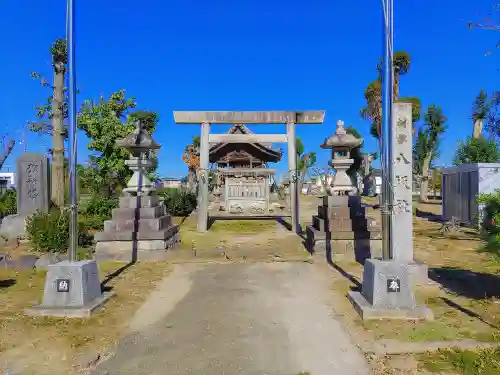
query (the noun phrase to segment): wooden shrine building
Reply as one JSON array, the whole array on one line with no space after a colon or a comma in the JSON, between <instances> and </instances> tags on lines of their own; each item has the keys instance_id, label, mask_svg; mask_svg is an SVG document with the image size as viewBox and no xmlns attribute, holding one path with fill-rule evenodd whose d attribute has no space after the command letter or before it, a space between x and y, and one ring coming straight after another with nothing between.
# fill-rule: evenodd
<instances>
[{"instance_id":1,"label":"wooden shrine building","mask_svg":"<svg viewBox=\"0 0 500 375\"><path fill-rule=\"evenodd\" d=\"M299 224L297 180L296 133L296 124L322 124L325 117L325 111L174 111L174 121L178 124L196 124L201 125L200 143L200 173L198 195L197 231L203 232L207 230L209 199L208 183L209 163L212 162L218 165L220 174L225 176L224 186L226 207L236 212L248 210L253 211L264 218L270 215L265 211L268 204L269 178L275 171L270 168L264 168L266 163L279 161L282 155L281 151L273 149L271 145L275 143L287 143L288 167L290 186L290 214L292 221L292 230L297 233L300 229ZM281 124L286 125L286 134L253 134L243 124ZM233 124L229 134L210 134L210 124Z\"/></svg>"},{"instance_id":2,"label":"wooden shrine building","mask_svg":"<svg viewBox=\"0 0 500 375\"><path fill-rule=\"evenodd\" d=\"M236 143L220 142L210 147L209 156L209 161L217 166L216 206L222 211L229 215L239 214L243 216L266 215L274 212L270 205L270 189L272 182L271 178L275 173L275 169L268 168L266 164L280 161L282 154L282 149L272 149L272 144L266 143ZM226 134L233 135L247 135L254 134L243 124L234 124Z\"/></svg>"},{"instance_id":3,"label":"wooden shrine building","mask_svg":"<svg viewBox=\"0 0 500 375\"><path fill-rule=\"evenodd\" d=\"M211 145L209 153L209 159L210 163L216 164L218 168L265 168L268 163L276 163L280 161L282 156L282 149L273 149L271 143L233 143L222 142ZM229 130L227 134L254 134L243 124L234 124Z\"/></svg>"}]
</instances>

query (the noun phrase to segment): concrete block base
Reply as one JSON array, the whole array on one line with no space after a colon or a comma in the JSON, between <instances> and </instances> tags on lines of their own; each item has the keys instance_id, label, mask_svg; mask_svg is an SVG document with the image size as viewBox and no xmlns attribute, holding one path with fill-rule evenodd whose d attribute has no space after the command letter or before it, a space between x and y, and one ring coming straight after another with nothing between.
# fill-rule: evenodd
<instances>
[{"instance_id":1,"label":"concrete block base","mask_svg":"<svg viewBox=\"0 0 500 375\"><path fill-rule=\"evenodd\" d=\"M166 240L150 240L128 241L109 241L97 242L96 246L95 257L97 261L109 260L120 261L157 261L166 260L169 256L169 250L175 249L178 245L180 241L180 237L176 235Z\"/></svg>"},{"instance_id":2,"label":"concrete block base","mask_svg":"<svg viewBox=\"0 0 500 375\"><path fill-rule=\"evenodd\" d=\"M428 268L427 264L421 262L415 261L412 262L407 264L407 265L413 285L423 285L428 284L429 280L428 273Z\"/></svg>"},{"instance_id":3,"label":"concrete block base","mask_svg":"<svg viewBox=\"0 0 500 375\"><path fill-rule=\"evenodd\" d=\"M103 294L101 288L97 265L96 261L90 260L71 262L66 260L58 263L49 265L45 283L43 299L41 305L25 310L26 314L40 316L73 317L88 317L108 299L113 295L109 293Z\"/></svg>"},{"instance_id":4,"label":"concrete block base","mask_svg":"<svg viewBox=\"0 0 500 375\"><path fill-rule=\"evenodd\" d=\"M434 316L431 310L425 306L417 306L413 308L405 309L400 309L376 308L371 305L360 292L348 292L348 298L353 305L355 309L363 320L393 319L396 320L433 320Z\"/></svg>"},{"instance_id":5,"label":"concrete block base","mask_svg":"<svg viewBox=\"0 0 500 375\"><path fill-rule=\"evenodd\" d=\"M414 295L412 278L410 269L407 264L393 260L387 261L376 259L367 259L364 265L363 283L361 293L357 292L352 292L347 295L357 311L363 319L432 319L432 312L424 306L417 306Z\"/></svg>"},{"instance_id":6,"label":"concrete block base","mask_svg":"<svg viewBox=\"0 0 500 375\"><path fill-rule=\"evenodd\" d=\"M84 306L80 307L48 307L40 305L25 309L25 314L31 316L43 316L65 318L89 318L93 313L98 311L102 307L106 301L116 294L112 292L104 292L101 297L96 298L90 303Z\"/></svg>"}]
</instances>

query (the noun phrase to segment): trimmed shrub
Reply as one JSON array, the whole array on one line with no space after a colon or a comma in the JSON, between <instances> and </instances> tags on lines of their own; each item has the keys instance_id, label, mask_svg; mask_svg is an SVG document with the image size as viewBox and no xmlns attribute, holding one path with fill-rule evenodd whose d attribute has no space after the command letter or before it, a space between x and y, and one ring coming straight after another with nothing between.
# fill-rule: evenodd
<instances>
[{"instance_id":1,"label":"trimmed shrub","mask_svg":"<svg viewBox=\"0 0 500 375\"><path fill-rule=\"evenodd\" d=\"M485 250L497 256L500 256L500 188L489 194L478 194L478 203L483 206L481 218L479 218L482 235L487 243Z\"/></svg>"},{"instance_id":2,"label":"trimmed shrub","mask_svg":"<svg viewBox=\"0 0 500 375\"><path fill-rule=\"evenodd\" d=\"M70 219L68 210L61 211L57 209L53 209L46 213L38 212L26 218L26 230L29 241L33 250L43 252L51 252L56 253L68 251L69 237L69 229ZM91 238L88 233L82 222L78 222L78 232L79 236L78 241L79 246L86 246L90 244Z\"/></svg>"},{"instance_id":3,"label":"trimmed shrub","mask_svg":"<svg viewBox=\"0 0 500 375\"><path fill-rule=\"evenodd\" d=\"M0 196L0 219L6 216L16 214L17 212L17 195L15 190L8 190Z\"/></svg>"},{"instance_id":4,"label":"trimmed shrub","mask_svg":"<svg viewBox=\"0 0 500 375\"><path fill-rule=\"evenodd\" d=\"M164 198L164 204L166 208L167 212L174 216L188 216L196 207L197 203L197 199L196 194L185 191L177 189L171 189L167 190L163 190L158 193Z\"/></svg>"},{"instance_id":5,"label":"trimmed shrub","mask_svg":"<svg viewBox=\"0 0 500 375\"><path fill-rule=\"evenodd\" d=\"M89 216L79 215L78 221L82 224L81 225L88 230L97 230L99 231L104 229L104 221L110 219L110 217L104 216L97 216L99 215Z\"/></svg>"},{"instance_id":6,"label":"trimmed shrub","mask_svg":"<svg viewBox=\"0 0 500 375\"><path fill-rule=\"evenodd\" d=\"M105 220L109 220L111 217L111 210L118 207L118 199L112 199L97 197L93 197L83 204L80 213L79 217L79 221L83 224L85 228L89 229L98 230L103 230Z\"/></svg>"},{"instance_id":7,"label":"trimmed shrub","mask_svg":"<svg viewBox=\"0 0 500 375\"><path fill-rule=\"evenodd\" d=\"M113 199L97 197L93 197L85 203L82 210L81 209L81 214L87 216L98 216L111 218L111 210L118 207L118 199Z\"/></svg>"}]
</instances>

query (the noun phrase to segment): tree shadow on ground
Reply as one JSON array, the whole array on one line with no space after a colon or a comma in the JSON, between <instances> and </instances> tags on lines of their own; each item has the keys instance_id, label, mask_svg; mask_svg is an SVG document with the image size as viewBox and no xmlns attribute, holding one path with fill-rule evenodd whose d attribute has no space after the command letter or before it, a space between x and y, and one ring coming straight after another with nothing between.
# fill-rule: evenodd
<instances>
[{"instance_id":1,"label":"tree shadow on ground","mask_svg":"<svg viewBox=\"0 0 500 375\"><path fill-rule=\"evenodd\" d=\"M15 285L16 284L16 280L12 279L6 279L4 280L0 280L0 289L8 288Z\"/></svg>"},{"instance_id":2,"label":"tree shadow on ground","mask_svg":"<svg viewBox=\"0 0 500 375\"><path fill-rule=\"evenodd\" d=\"M491 298L500 298L500 276L496 275L449 267L444 267L440 268L429 268L429 278L438 283L449 292L472 299L479 300Z\"/></svg>"},{"instance_id":3,"label":"tree shadow on ground","mask_svg":"<svg viewBox=\"0 0 500 375\"><path fill-rule=\"evenodd\" d=\"M499 327L498 326L487 321L477 313L469 309L464 307L457 303L446 297L439 297L445 304L469 316L470 317L477 319L490 327L495 329L499 329Z\"/></svg>"},{"instance_id":4,"label":"tree shadow on ground","mask_svg":"<svg viewBox=\"0 0 500 375\"><path fill-rule=\"evenodd\" d=\"M118 269L106 275L105 279L101 282L101 288L102 292L108 292L112 290L113 288L112 286L106 285L114 279L121 275L122 273L135 264L136 264L136 260L133 260Z\"/></svg>"},{"instance_id":5,"label":"tree shadow on ground","mask_svg":"<svg viewBox=\"0 0 500 375\"><path fill-rule=\"evenodd\" d=\"M189 217L190 216L183 216L181 220L177 225L179 225L180 228L186 221Z\"/></svg>"},{"instance_id":6,"label":"tree shadow on ground","mask_svg":"<svg viewBox=\"0 0 500 375\"><path fill-rule=\"evenodd\" d=\"M357 278L345 270L333 261L332 252L331 242L329 241L329 237L327 233L327 239L328 239L325 244L326 246L326 260L327 262L330 266L353 284L354 284L351 288L351 290L360 291L362 286L361 282L358 281Z\"/></svg>"},{"instance_id":7,"label":"tree shadow on ground","mask_svg":"<svg viewBox=\"0 0 500 375\"><path fill-rule=\"evenodd\" d=\"M429 212L420 210L417 208L415 213L416 217L422 218L428 220L428 221L437 222L441 223L445 221L442 215L436 214Z\"/></svg>"}]
</instances>

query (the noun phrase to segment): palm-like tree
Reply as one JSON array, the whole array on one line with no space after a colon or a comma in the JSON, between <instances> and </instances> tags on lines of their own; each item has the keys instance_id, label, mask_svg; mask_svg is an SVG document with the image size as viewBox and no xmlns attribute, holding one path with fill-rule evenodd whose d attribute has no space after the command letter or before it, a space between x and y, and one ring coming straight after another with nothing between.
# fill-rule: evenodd
<instances>
[{"instance_id":1,"label":"palm-like tree","mask_svg":"<svg viewBox=\"0 0 500 375\"><path fill-rule=\"evenodd\" d=\"M406 51L396 51L393 57L393 65L394 75L393 90L394 100L395 102L399 100L399 92L400 76L405 75L409 72L411 64L411 59L409 55ZM378 80L382 81L381 80L382 72L382 58L377 66L377 70L379 74Z\"/></svg>"},{"instance_id":2,"label":"palm-like tree","mask_svg":"<svg viewBox=\"0 0 500 375\"><path fill-rule=\"evenodd\" d=\"M366 106L362 108L360 113L362 118L366 120L372 121L370 132L372 136L378 139L380 134L382 117L382 83L380 79L375 80L377 81L370 82L364 92L364 96L366 101Z\"/></svg>"},{"instance_id":3,"label":"palm-like tree","mask_svg":"<svg viewBox=\"0 0 500 375\"><path fill-rule=\"evenodd\" d=\"M394 101L399 101L399 90L400 76L405 75L409 72L411 64L411 59L409 55L406 51L397 51L394 55L393 59L394 69Z\"/></svg>"},{"instance_id":4,"label":"palm-like tree","mask_svg":"<svg viewBox=\"0 0 500 375\"><path fill-rule=\"evenodd\" d=\"M429 170L432 162L438 155L438 151L440 138L446 129L446 125L445 124L447 120L443 113L441 108L431 105L425 114L424 119L425 124L423 129L419 129L417 140L415 146L415 158L416 158L421 170L420 201L427 201L429 174Z\"/></svg>"},{"instance_id":5,"label":"palm-like tree","mask_svg":"<svg viewBox=\"0 0 500 375\"><path fill-rule=\"evenodd\" d=\"M297 167L300 178L300 182L299 191L301 191L308 171L316 162L316 153L314 152L305 153L304 145L301 139L298 136L296 139L297 161Z\"/></svg>"},{"instance_id":6,"label":"palm-like tree","mask_svg":"<svg viewBox=\"0 0 500 375\"><path fill-rule=\"evenodd\" d=\"M188 168L187 186L189 191L194 191L196 186L197 180L197 172L200 167L200 136L196 136L192 138L192 143L186 146L182 159L186 164Z\"/></svg>"},{"instance_id":7,"label":"palm-like tree","mask_svg":"<svg viewBox=\"0 0 500 375\"><path fill-rule=\"evenodd\" d=\"M473 136L472 134L473 139L477 139L481 137L482 133L484 120L488 118L489 112L490 112L491 104L488 100L488 96L485 90L481 89L474 102L473 107L472 113L473 127Z\"/></svg>"},{"instance_id":8,"label":"palm-like tree","mask_svg":"<svg viewBox=\"0 0 500 375\"><path fill-rule=\"evenodd\" d=\"M382 59L377 66L378 76L377 80L371 82L365 90L364 94L366 102L366 106L362 108L360 113L362 118L366 120L372 121L370 131L371 135L380 140L379 141L380 152L382 147L379 136L381 133L382 109ZM409 55L406 51L397 51L394 55L393 59L394 73L394 102L407 102L412 103L413 121L418 121L420 118L421 107L419 98L411 97L399 98L399 94L400 76L407 74L409 72L411 64L411 59Z\"/></svg>"}]
</instances>

